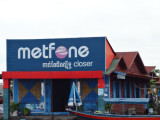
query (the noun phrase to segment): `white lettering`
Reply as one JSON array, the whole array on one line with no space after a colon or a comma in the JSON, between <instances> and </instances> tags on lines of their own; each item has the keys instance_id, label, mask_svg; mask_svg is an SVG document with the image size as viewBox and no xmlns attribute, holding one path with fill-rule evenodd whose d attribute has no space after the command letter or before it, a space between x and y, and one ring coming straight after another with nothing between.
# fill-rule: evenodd
<instances>
[{"instance_id":1,"label":"white lettering","mask_svg":"<svg viewBox=\"0 0 160 120\"><path fill-rule=\"evenodd\" d=\"M74 64L74 67L88 67L93 66L93 62L84 62L76 61L78 62L74 62L73 66Z\"/></svg>"},{"instance_id":2,"label":"white lettering","mask_svg":"<svg viewBox=\"0 0 160 120\"><path fill-rule=\"evenodd\" d=\"M88 56L89 52L88 47L84 46L81 46L78 50L78 52L79 56L84 57Z\"/></svg>"},{"instance_id":3,"label":"white lettering","mask_svg":"<svg viewBox=\"0 0 160 120\"><path fill-rule=\"evenodd\" d=\"M26 57L26 54L28 54L28 59L30 59L30 49L28 47L22 48L22 47L18 49L18 59L21 59L21 52L22 50L23 59L27 58Z\"/></svg>"},{"instance_id":4,"label":"white lettering","mask_svg":"<svg viewBox=\"0 0 160 120\"><path fill-rule=\"evenodd\" d=\"M55 50L55 46L54 48L55 44L56 43L50 43L49 46L49 58L52 58L52 50Z\"/></svg>"},{"instance_id":5,"label":"white lettering","mask_svg":"<svg viewBox=\"0 0 160 120\"><path fill-rule=\"evenodd\" d=\"M74 50L74 57L77 58L77 48L73 46L69 48L69 50L68 54L69 52L68 57L71 58L71 53L72 51L70 50Z\"/></svg>"},{"instance_id":6,"label":"white lettering","mask_svg":"<svg viewBox=\"0 0 160 120\"><path fill-rule=\"evenodd\" d=\"M37 59L41 57L46 58L44 59L51 58L52 58L53 52L56 48L55 47L55 43L50 43L48 48L46 45L42 45L42 48L36 47L34 47L31 51L30 48L26 47L22 48L24 47L20 47L18 50L18 59L30 59L31 57ZM73 58L71 57L77 58L78 56L81 57L87 57L89 54L89 50L87 46L82 46L77 49L77 47L73 46L72 46L68 48L68 53L66 52L65 54L68 54L68 59L69 58ZM57 55L61 56L59 55L64 55L64 53L63 51ZM83 63L79 63L80 65ZM63 57L64 58L67 56Z\"/></svg>"},{"instance_id":7,"label":"white lettering","mask_svg":"<svg viewBox=\"0 0 160 120\"><path fill-rule=\"evenodd\" d=\"M41 57L42 53L40 48L36 47L32 49L31 54L33 58L37 59Z\"/></svg>"},{"instance_id":8,"label":"white lettering","mask_svg":"<svg viewBox=\"0 0 160 120\"><path fill-rule=\"evenodd\" d=\"M43 58L48 58L48 56L46 54L46 50L48 50L48 46L47 48L44 44L43 46Z\"/></svg>"}]
</instances>

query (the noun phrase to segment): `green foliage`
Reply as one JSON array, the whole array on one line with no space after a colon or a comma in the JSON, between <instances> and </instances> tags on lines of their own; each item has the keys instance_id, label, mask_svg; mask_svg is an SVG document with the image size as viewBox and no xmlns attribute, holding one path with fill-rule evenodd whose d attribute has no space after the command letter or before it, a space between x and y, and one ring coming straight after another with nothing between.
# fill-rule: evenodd
<instances>
[{"instance_id":1,"label":"green foliage","mask_svg":"<svg viewBox=\"0 0 160 120\"><path fill-rule=\"evenodd\" d=\"M12 113L17 110L19 110L19 103L11 102L10 107L10 112Z\"/></svg>"},{"instance_id":2,"label":"green foliage","mask_svg":"<svg viewBox=\"0 0 160 120\"><path fill-rule=\"evenodd\" d=\"M22 114L25 116L29 115L30 114L30 110L27 108L23 108L22 110Z\"/></svg>"},{"instance_id":3,"label":"green foliage","mask_svg":"<svg viewBox=\"0 0 160 120\"><path fill-rule=\"evenodd\" d=\"M108 103L109 104L105 104L105 111L110 111L111 107L112 109L112 104Z\"/></svg>"},{"instance_id":4,"label":"green foliage","mask_svg":"<svg viewBox=\"0 0 160 120\"><path fill-rule=\"evenodd\" d=\"M160 73L160 70L159 69L155 69L154 72L156 73Z\"/></svg>"},{"instance_id":5,"label":"green foliage","mask_svg":"<svg viewBox=\"0 0 160 120\"><path fill-rule=\"evenodd\" d=\"M95 111L96 114L102 114L102 112L100 111Z\"/></svg>"},{"instance_id":6,"label":"green foliage","mask_svg":"<svg viewBox=\"0 0 160 120\"><path fill-rule=\"evenodd\" d=\"M152 84L156 84L157 80L151 79L150 82Z\"/></svg>"},{"instance_id":7,"label":"green foliage","mask_svg":"<svg viewBox=\"0 0 160 120\"><path fill-rule=\"evenodd\" d=\"M154 108L155 106L155 104L154 103L150 103L149 105L148 103L148 108Z\"/></svg>"},{"instance_id":8,"label":"green foliage","mask_svg":"<svg viewBox=\"0 0 160 120\"><path fill-rule=\"evenodd\" d=\"M78 111L83 111L83 106L82 105L78 107Z\"/></svg>"},{"instance_id":9,"label":"green foliage","mask_svg":"<svg viewBox=\"0 0 160 120\"><path fill-rule=\"evenodd\" d=\"M153 73L154 72L160 79L160 69L154 69Z\"/></svg>"}]
</instances>

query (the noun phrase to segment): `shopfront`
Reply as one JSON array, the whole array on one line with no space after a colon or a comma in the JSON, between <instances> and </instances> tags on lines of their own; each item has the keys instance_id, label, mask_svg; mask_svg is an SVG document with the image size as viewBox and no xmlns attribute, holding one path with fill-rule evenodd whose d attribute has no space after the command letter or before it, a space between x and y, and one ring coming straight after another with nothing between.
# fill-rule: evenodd
<instances>
[{"instance_id":1,"label":"shopfront","mask_svg":"<svg viewBox=\"0 0 160 120\"><path fill-rule=\"evenodd\" d=\"M105 76L103 76L103 72L109 67L115 54L106 38L107 37L90 37L86 38L80 38L46 39L37 39L7 40L7 71L2 73L2 77L4 81L4 92L7 94L4 97L6 100L4 104L5 108L4 111L8 111L4 114L4 118L9 119L9 106L7 106L9 99L8 95L10 80L13 79L14 81L14 93L13 98L14 102L18 102L20 105L20 113L22 108L26 107L30 109L32 114L68 114L65 110L67 104L72 83L75 82L77 88L82 100L83 108L85 111L92 109L96 110L105 109L101 107L103 105L100 99L104 94L105 82Z\"/></svg>"}]
</instances>

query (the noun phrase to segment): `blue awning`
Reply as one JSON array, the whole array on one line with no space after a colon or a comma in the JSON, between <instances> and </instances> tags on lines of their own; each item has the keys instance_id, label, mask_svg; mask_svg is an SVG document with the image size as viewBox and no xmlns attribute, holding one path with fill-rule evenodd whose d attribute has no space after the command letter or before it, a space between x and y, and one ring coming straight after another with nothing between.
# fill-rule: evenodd
<instances>
[{"instance_id":1,"label":"blue awning","mask_svg":"<svg viewBox=\"0 0 160 120\"><path fill-rule=\"evenodd\" d=\"M114 71L113 73L120 74L125 76L126 74L127 73L123 73L118 71Z\"/></svg>"},{"instance_id":2,"label":"blue awning","mask_svg":"<svg viewBox=\"0 0 160 120\"><path fill-rule=\"evenodd\" d=\"M148 104L150 102L150 98L104 98L105 103L118 104Z\"/></svg>"}]
</instances>

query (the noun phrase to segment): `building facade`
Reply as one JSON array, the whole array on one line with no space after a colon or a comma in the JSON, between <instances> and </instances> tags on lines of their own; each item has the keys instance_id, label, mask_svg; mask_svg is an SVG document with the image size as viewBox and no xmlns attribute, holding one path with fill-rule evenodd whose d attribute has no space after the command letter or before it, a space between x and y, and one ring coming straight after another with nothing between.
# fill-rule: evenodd
<instances>
[{"instance_id":1,"label":"building facade","mask_svg":"<svg viewBox=\"0 0 160 120\"><path fill-rule=\"evenodd\" d=\"M105 73L108 77L108 79L110 83L110 98L147 98L148 96L148 92L150 89L150 80L152 79L152 75L151 77L150 73L154 68L155 70L155 66L144 66L143 62L138 52L116 52L116 55L113 60L110 67L109 68ZM131 108L134 108L136 112L136 114L144 114L146 109L147 109L147 105L143 104L124 104L126 105L118 104L113 104L112 109L111 111L117 114L128 114L128 110Z\"/></svg>"},{"instance_id":2,"label":"building facade","mask_svg":"<svg viewBox=\"0 0 160 120\"><path fill-rule=\"evenodd\" d=\"M115 55L115 54L106 37L92 37L88 38L76 38L54 39L47 39L13 40L7 40L7 71L2 73L2 75L4 86L4 119L9 119L9 96L10 80L13 79L14 83L13 101L20 104L19 114L24 107L31 109L31 114L36 115L68 114L65 109L67 104L72 83L75 82L81 97L83 105L83 109L86 111L93 109L93 110L97 110L104 111L104 105L102 101L101 103L104 94L105 80L106 79L103 73L110 65Z\"/></svg>"},{"instance_id":3,"label":"building facade","mask_svg":"<svg viewBox=\"0 0 160 120\"><path fill-rule=\"evenodd\" d=\"M150 86L149 80L151 79L150 72L156 67L148 66L144 66L143 62L138 52L119 52L115 53L108 41L106 37L88 37L86 38L76 38L42 39L16 40L7 40L7 71L2 73L3 83L4 97L3 95L4 103L4 119L8 120L10 116L9 108L10 102L9 98L10 80L14 80L13 89L13 101L20 103L20 109L19 113L21 114L21 110L24 108L29 108L32 115L47 115L64 114L68 114L65 109L67 105L70 92L71 86L73 82L75 83L81 98L82 102L82 106L84 111L98 110L104 112L105 110L105 104L102 98L143 98L147 97L147 91ZM112 112L119 114L124 114L130 107L134 107L137 109L137 113L140 114L146 109L146 105L125 105L125 109L122 110L122 105L113 104L112 108Z\"/></svg>"}]
</instances>

